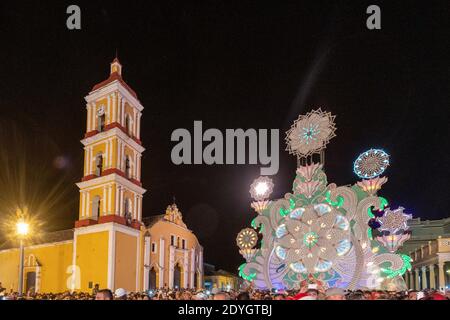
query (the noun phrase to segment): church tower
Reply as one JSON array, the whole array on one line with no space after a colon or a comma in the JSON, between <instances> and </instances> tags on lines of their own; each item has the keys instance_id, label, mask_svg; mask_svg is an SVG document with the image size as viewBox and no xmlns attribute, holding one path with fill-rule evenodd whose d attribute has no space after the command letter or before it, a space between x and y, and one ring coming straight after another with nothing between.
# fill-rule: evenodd
<instances>
[{"instance_id":1,"label":"church tower","mask_svg":"<svg viewBox=\"0 0 450 320\"><path fill-rule=\"evenodd\" d=\"M109 78L94 86L86 97L87 123L85 136L81 141L84 147L84 172L82 181L76 184L80 190L80 201L79 218L75 224L73 264L80 272L80 290L88 291L97 283L103 288L113 289L119 287L132 291L138 290L140 273L140 242L142 222L142 197L146 190L141 187L141 157L144 150L140 138L141 117L143 108L135 93L125 82L122 77L122 66L116 57L111 64Z\"/></svg>"}]
</instances>

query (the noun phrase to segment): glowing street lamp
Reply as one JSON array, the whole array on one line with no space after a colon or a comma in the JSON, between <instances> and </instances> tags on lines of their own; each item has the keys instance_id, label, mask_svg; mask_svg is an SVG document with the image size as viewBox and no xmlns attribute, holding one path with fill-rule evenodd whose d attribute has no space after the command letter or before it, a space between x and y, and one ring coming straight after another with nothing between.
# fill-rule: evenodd
<instances>
[{"instance_id":1,"label":"glowing street lamp","mask_svg":"<svg viewBox=\"0 0 450 320\"><path fill-rule=\"evenodd\" d=\"M20 219L16 224L16 233L20 240L20 251L19 272L19 289L18 287L19 296L22 296L23 292L23 280L24 258L24 245L23 241L29 233L30 229L30 227L29 223L28 223L22 219Z\"/></svg>"},{"instance_id":2,"label":"glowing street lamp","mask_svg":"<svg viewBox=\"0 0 450 320\"><path fill-rule=\"evenodd\" d=\"M255 201L250 205L259 213L266 209L269 202L267 199L273 191L274 185L272 181L273 180L266 176L261 176L253 181L250 187L250 191L251 196Z\"/></svg>"}]
</instances>

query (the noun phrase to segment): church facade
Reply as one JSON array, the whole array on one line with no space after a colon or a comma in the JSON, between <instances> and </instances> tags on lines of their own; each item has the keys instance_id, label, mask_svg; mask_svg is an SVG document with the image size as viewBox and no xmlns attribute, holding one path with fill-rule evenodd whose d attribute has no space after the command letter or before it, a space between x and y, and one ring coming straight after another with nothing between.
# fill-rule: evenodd
<instances>
[{"instance_id":1,"label":"church facade","mask_svg":"<svg viewBox=\"0 0 450 320\"><path fill-rule=\"evenodd\" d=\"M108 289L124 288L129 291L141 291L159 287L198 288L203 286L203 250L196 237L183 222L181 213L175 204L170 205L163 215L142 218L142 199L146 191L141 184L141 159L144 148L140 139L141 117L144 109L133 90L122 79L122 66L116 58L111 64L109 78L93 87L90 93L86 96L87 130L81 142L84 147L84 168L83 177L77 185L80 191L79 216L74 229L49 233L39 239L29 240L25 248L24 289L42 292L59 292L68 290L91 291L95 284ZM19 249L12 244L11 247L0 251L0 281L5 288L17 291L19 270Z\"/></svg>"}]
</instances>

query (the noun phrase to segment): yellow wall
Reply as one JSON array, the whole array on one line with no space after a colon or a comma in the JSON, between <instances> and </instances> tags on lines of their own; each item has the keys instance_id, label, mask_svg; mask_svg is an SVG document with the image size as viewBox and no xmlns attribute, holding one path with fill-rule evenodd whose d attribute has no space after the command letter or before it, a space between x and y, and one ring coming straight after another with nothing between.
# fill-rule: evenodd
<instances>
[{"instance_id":1,"label":"yellow wall","mask_svg":"<svg viewBox=\"0 0 450 320\"><path fill-rule=\"evenodd\" d=\"M137 237L132 236L121 232L116 232L115 262L115 269L114 284L115 288L123 288L128 291L135 291L136 287L137 253L138 255L137 246Z\"/></svg>"},{"instance_id":2,"label":"yellow wall","mask_svg":"<svg viewBox=\"0 0 450 320\"><path fill-rule=\"evenodd\" d=\"M68 267L72 265L72 259L73 245L72 241L35 246L25 249L25 260L31 254L33 254L41 266L40 292L60 292L68 290L67 285L67 281L70 275L67 271ZM9 291L12 287L14 291L18 290L19 254L19 249L12 249L10 250L0 251L0 281L4 287ZM24 268L24 274L28 271L35 271L34 268ZM25 289L25 280L24 282L24 291ZM24 277L26 281L26 273Z\"/></svg>"},{"instance_id":3,"label":"yellow wall","mask_svg":"<svg viewBox=\"0 0 450 320\"><path fill-rule=\"evenodd\" d=\"M93 290L89 286L89 282L92 282L94 286L97 282L101 288L107 288L108 262L108 253L109 231L103 231L94 233L78 235L76 239L76 265L80 267L81 289L79 290L85 292Z\"/></svg>"}]
</instances>

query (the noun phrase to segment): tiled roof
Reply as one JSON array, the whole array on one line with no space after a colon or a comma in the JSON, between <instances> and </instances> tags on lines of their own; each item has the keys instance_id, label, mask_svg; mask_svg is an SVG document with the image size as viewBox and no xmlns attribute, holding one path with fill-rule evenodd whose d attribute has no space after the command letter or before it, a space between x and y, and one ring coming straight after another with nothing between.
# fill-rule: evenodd
<instances>
[{"instance_id":1,"label":"tiled roof","mask_svg":"<svg viewBox=\"0 0 450 320\"><path fill-rule=\"evenodd\" d=\"M157 215L145 217L142 218L142 221L146 227L146 228L150 228L151 227L156 223L161 220L163 220L165 215L163 214L159 214L161 215Z\"/></svg>"},{"instance_id":2,"label":"tiled roof","mask_svg":"<svg viewBox=\"0 0 450 320\"><path fill-rule=\"evenodd\" d=\"M110 74L109 78L97 84L93 87L91 91L94 91L100 88L105 86L110 83L116 80L118 80L132 95L134 97L137 99L137 95L134 90L129 87L126 83L121 76L121 75L116 72Z\"/></svg>"},{"instance_id":3,"label":"tiled roof","mask_svg":"<svg viewBox=\"0 0 450 320\"><path fill-rule=\"evenodd\" d=\"M42 244L59 242L69 240L73 240L74 233L74 229L67 229L58 231L45 233L41 234L37 237L31 238L25 242L25 246L39 245ZM19 247L16 241L9 240L2 243L0 243L0 250L10 249Z\"/></svg>"}]
</instances>

